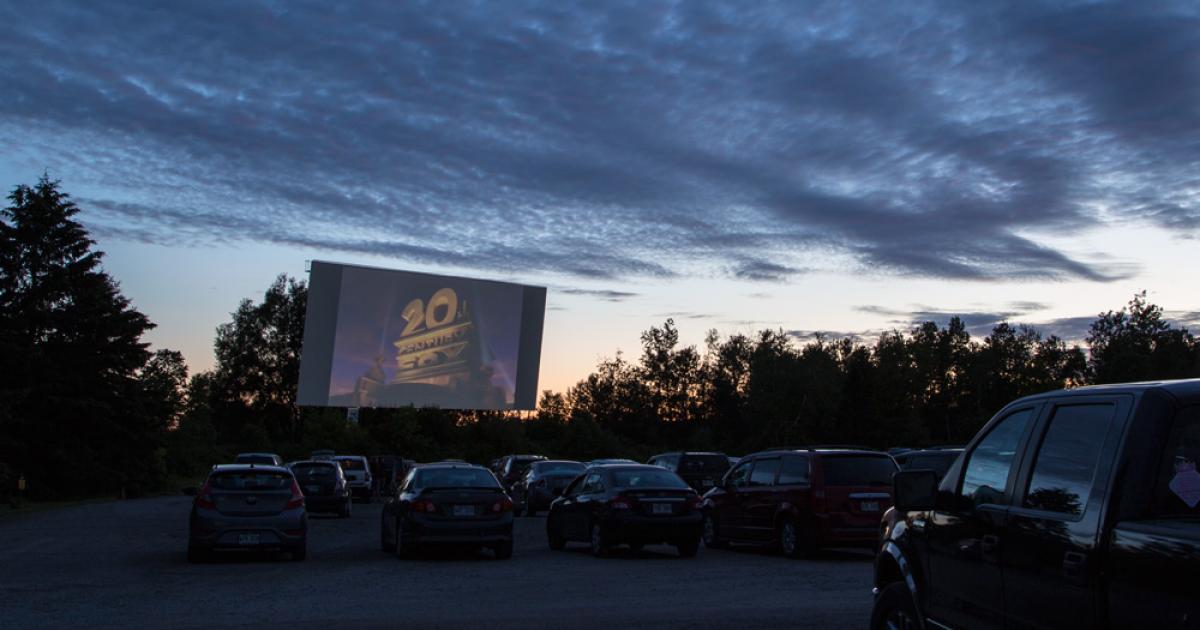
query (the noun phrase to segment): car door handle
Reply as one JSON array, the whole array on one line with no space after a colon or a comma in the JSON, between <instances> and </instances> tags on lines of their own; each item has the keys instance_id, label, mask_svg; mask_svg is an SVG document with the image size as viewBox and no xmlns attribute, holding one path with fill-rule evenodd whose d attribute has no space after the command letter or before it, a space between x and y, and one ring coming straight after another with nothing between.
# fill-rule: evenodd
<instances>
[{"instance_id":1,"label":"car door handle","mask_svg":"<svg viewBox=\"0 0 1200 630\"><path fill-rule=\"evenodd\" d=\"M1065 553L1062 566L1065 574L1069 576L1076 576L1083 570L1086 565L1087 558L1085 554L1079 552L1069 551Z\"/></svg>"}]
</instances>

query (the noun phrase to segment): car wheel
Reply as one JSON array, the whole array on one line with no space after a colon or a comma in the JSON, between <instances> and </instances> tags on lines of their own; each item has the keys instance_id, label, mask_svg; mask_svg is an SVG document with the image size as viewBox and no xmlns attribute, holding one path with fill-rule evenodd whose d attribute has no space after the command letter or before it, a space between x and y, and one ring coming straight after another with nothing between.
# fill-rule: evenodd
<instances>
[{"instance_id":1,"label":"car wheel","mask_svg":"<svg viewBox=\"0 0 1200 630\"><path fill-rule=\"evenodd\" d=\"M778 529L778 544L781 552L785 557L796 558L800 556L800 547L799 532L794 520L790 518L785 518Z\"/></svg>"},{"instance_id":2,"label":"car wheel","mask_svg":"<svg viewBox=\"0 0 1200 630\"><path fill-rule=\"evenodd\" d=\"M190 563L203 563L208 562L211 558L211 551L206 549L189 545L187 552L187 561Z\"/></svg>"},{"instance_id":3,"label":"car wheel","mask_svg":"<svg viewBox=\"0 0 1200 630\"><path fill-rule=\"evenodd\" d=\"M305 561L307 556L306 543L306 539L300 546L291 550L291 560L298 562Z\"/></svg>"},{"instance_id":4,"label":"car wheel","mask_svg":"<svg viewBox=\"0 0 1200 630\"><path fill-rule=\"evenodd\" d=\"M903 630L916 629L921 627L919 616L911 593L904 582L894 582L883 589L876 601L872 612L870 626L871 630Z\"/></svg>"},{"instance_id":5,"label":"car wheel","mask_svg":"<svg viewBox=\"0 0 1200 630\"><path fill-rule=\"evenodd\" d=\"M397 557L402 558L409 558L412 554L412 543L405 541L402 531L401 522L398 518L395 524L394 551Z\"/></svg>"},{"instance_id":6,"label":"car wheel","mask_svg":"<svg viewBox=\"0 0 1200 630\"><path fill-rule=\"evenodd\" d=\"M729 544L719 537L719 533L715 519L710 515L705 515L703 523L702 535L705 546L709 548L721 548L725 547Z\"/></svg>"},{"instance_id":7,"label":"car wheel","mask_svg":"<svg viewBox=\"0 0 1200 630\"><path fill-rule=\"evenodd\" d=\"M696 556L700 545L700 538L694 538L682 542L676 545L678 553L681 557L690 558Z\"/></svg>"},{"instance_id":8,"label":"car wheel","mask_svg":"<svg viewBox=\"0 0 1200 630\"><path fill-rule=\"evenodd\" d=\"M549 548L556 551L564 549L567 541L565 537L561 531L556 519L552 517L547 517L547 533Z\"/></svg>"},{"instance_id":9,"label":"car wheel","mask_svg":"<svg viewBox=\"0 0 1200 630\"><path fill-rule=\"evenodd\" d=\"M599 523L592 523L590 541L592 554L597 557L604 557L608 555L610 551L611 544L608 537Z\"/></svg>"},{"instance_id":10,"label":"car wheel","mask_svg":"<svg viewBox=\"0 0 1200 630\"><path fill-rule=\"evenodd\" d=\"M508 559L512 557L513 547L512 541L505 541L496 544L492 548L493 552L496 559Z\"/></svg>"}]
</instances>

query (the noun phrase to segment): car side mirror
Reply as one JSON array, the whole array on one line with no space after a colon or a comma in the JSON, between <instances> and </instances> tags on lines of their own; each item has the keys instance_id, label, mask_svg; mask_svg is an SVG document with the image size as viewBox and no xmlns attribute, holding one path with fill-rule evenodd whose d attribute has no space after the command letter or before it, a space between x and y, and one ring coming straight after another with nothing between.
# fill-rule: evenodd
<instances>
[{"instance_id":1,"label":"car side mirror","mask_svg":"<svg viewBox=\"0 0 1200 630\"><path fill-rule=\"evenodd\" d=\"M893 496L895 508L899 511L925 511L934 509L938 487L937 474L929 470L911 470L898 472L893 475Z\"/></svg>"},{"instance_id":2,"label":"car side mirror","mask_svg":"<svg viewBox=\"0 0 1200 630\"><path fill-rule=\"evenodd\" d=\"M190 486L182 489L183 494L190 496L194 496L198 493L198 489L194 486Z\"/></svg>"}]
</instances>

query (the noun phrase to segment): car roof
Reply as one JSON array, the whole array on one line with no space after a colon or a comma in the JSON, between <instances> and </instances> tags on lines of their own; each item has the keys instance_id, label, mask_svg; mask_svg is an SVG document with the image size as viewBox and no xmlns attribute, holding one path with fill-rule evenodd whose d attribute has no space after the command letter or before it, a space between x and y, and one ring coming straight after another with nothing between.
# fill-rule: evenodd
<instances>
[{"instance_id":1,"label":"car roof","mask_svg":"<svg viewBox=\"0 0 1200 630\"><path fill-rule=\"evenodd\" d=\"M1100 394L1114 394L1125 393L1137 395L1152 391L1158 391L1169 395L1182 404L1200 402L1200 379L1179 379L1095 385L1066 389L1055 390L1026 397L1013 402L1032 401L1061 396L1082 396Z\"/></svg>"},{"instance_id":2,"label":"car roof","mask_svg":"<svg viewBox=\"0 0 1200 630\"><path fill-rule=\"evenodd\" d=\"M540 460L533 463L538 464L577 464L584 465L580 462L575 460L548 460Z\"/></svg>"},{"instance_id":3,"label":"car roof","mask_svg":"<svg viewBox=\"0 0 1200 630\"><path fill-rule=\"evenodd\" d=\"M610 464L603 464L590 467L594 469L609 470L640 470L644 469L655 470L664 470L660 467L648 464L630 463L614 463Z\"/></svg>"},{"instance_id":4,"label":"car roof","mask_svg":"<svg viewBox=\"0 0 1200 630\"><path fill-rule=\"evenodd\" d=\"M366 457L361 455L336 455L332 458L336 460L349 459L366 459Z\"/></svg>"},{"instance_id":5,"label":"car roof","mask_svg":"<svg viewBox=\"0 0 1200 630\"><path fill-rule=\"evenodd\" d=\"M238 453L235 457L250 456L260 456L275 457L279 457L276 453L264 452L244 452L242 453Z\"/></svg>"},{"instance_id":6,"label":"car roof","mask_svg":"<svg viewBox=\"0 0 1200 630\"><path fill-rule=\"evenodd\" d=\"M770 449L753 453L743 457L742 459L774 454L783 454L806 453L825 455L865 455L890 457L886 452L866 449L826 448L811 448L798 447L794 448L782 448Z\"/></svg>"},{"instance_id":7,"label":"car roof","mask_svg":"<svg viewBox=\"0 0 1200 630\"><path fill-rule=\"evenodd\" d=\"M324 459L320 460L309 459L307 460L300 460L289 463L288 465L291 466L303 464L311 464L335 467L340 468L331 460Z\"/></svg>"},{"instance_id":8,"label":"car roof","mask_svg":"<svg viewBox=\"0 0 1200 630\"><path fill-rule=\"evenodd\" d=\"M220 464L214 465L210 473L227 472L250 471L286 472L291 473L287 467L283 466L263 464L232 463L230 464Z\"/></svg>"},{"instance_id":9,"label":"car roof","mask_svg":"<svg viewBox=\"0 0 1200 630\"><path fill-rule=\"evenodd\" d=\"M421 464L417 466L421 469L477 469L492 472L484 466L463 462L435 462L431 463Z\"/></svg>"},{"instance_id":10,"label":"car roof","mask_svg":"<svg viewBox=\"0 0 1200 630\"><path fill-rule=\"evenodd\" d=\"M703 455L708 456L715 456L728 457L725 453L713 451L670 451L653 456L658 457L666 455L673 455L677 454L685 456Z\"/></svg>"}]
</instances>

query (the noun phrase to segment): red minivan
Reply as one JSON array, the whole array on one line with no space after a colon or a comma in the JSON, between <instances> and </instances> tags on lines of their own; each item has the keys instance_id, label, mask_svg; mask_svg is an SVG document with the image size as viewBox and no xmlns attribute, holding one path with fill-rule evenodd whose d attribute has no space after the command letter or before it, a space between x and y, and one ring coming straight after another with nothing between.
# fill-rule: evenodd
<instances>
[{"instance_id":1,"label":"red minivan","mask_svg":"<svg viewBox=\"0 0 1200 630\"><path fill-rule=\"evenodd\" d=\"M726 474L720 486L704 495L703 539L707 547L720 547L732 542L774 545L787 556L799 557L826 546L855 546L872 547L877 543L882 513L892 506L892 476L899 468L887 453L865 450L839 449L790 449L766 451L746 456Z\"/></svg>"}]
</instances>

